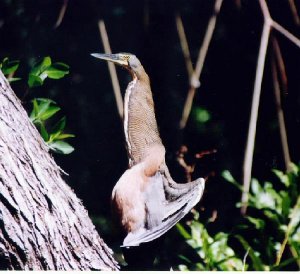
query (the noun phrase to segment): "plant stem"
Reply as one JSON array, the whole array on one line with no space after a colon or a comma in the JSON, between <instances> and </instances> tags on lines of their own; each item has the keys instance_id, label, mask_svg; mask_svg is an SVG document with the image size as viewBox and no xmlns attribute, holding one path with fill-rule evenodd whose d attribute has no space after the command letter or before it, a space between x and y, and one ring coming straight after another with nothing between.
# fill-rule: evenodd
<instances>
[{"instance_id":1,"label":"plant stem","mask_svg":"<svg viewBox=\"0 0 300 274\"><path fill-rule=\"evenodd\" d=\"M122 121L123 117L123 101L120 88L115 66L112 62L107 62L112 83L113 87L114 94L116 102L119 115ZM105 26L105 24L103 20L98 21L98 25L105 53L108 54L112 54L107 33Z\"/></svg>"},{"instance_id":2,"label":"plant stem","mask_svg":"<svg viewBox=\"0 0 300 274\"><path fill-rule=\"evenodd\" d=\"M300 207L300 195L297 200L296 204L292 210L290 221L287 227L284 239L281 245L279 252L278 252L275 265L277 266L279 265L284 251L289 239L291 233L293 228L294 228L294 219L296 214ZM299 259L298 260L299 262Z\"/></svg>"}]
</instances>

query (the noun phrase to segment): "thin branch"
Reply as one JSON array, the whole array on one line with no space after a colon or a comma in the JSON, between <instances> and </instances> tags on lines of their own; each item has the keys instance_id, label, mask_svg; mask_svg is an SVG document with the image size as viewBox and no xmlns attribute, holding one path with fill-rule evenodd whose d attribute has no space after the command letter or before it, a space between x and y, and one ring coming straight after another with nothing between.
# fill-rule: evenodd
<instances>
[{"instance_id":1,"label":"thin branch","mask_svg":"<svg viewBox=\"0 0 300 274\"><path fill-rule=\"evenodd\" d=\"M244 215L246 212L249 197L249 192L250 186L253 157L256 129L257 121L261 90L264 69L267 50L271 28L269 18L264 18L265 20L262 33L260 46L257 64L255 81L254 86L252 102L250 118L248 134L243 167L243 190L241 202L242 202L242 206L241 211ZM268 10L265 4L264 0L259 0L264 15L268 16Z\"/></svg>"},{"instance_id":2,"label":"thin branch","mask_svg":"<svg viewBox=\"0 0 300 274\"><path fill-rule=\"evenodd\" d=\"M279 24L271 18L268 7L265 0L259 0L260 7L263 14L264 19L264 23L260 47L259 52L258 61L256 71L256 75L254 87L252 103L251 110L249 127L245 152L243 167L243 183L242 206L241 211L244 215L246 212L248 201L248 197L250 185L253 157L256 129L257 120L260 97L262 80L267 49L268 44L271 30L273 28L279 32L296 45L300 48L300 40L295 36L284 28Z\"/></svg>"},{"instance_id":3,"label":"thin branch","mask_svg":"<svg viewBox=\"0 0 300 274\"><path fill-rule=\"evenodd\" d=\"M275 50L274 49L273 54L273 55L271 59L271 66L274 89L274 92L276 105L277 115L280 133L281 141L283 152L286 170L289 171L291 167L290 165L291 161L288 144L285 124L284 115L281 102L281 97L280 88L275 60L275 53L274 55ZM272 38L272 42L274 39L276 38Z\"/></svg>"},{"instance_id":4,"label":"thin branch","mask_svg":"<svg viewBox=\"0 0 300 274\"><path fill-rule=\"evenodd\" d=\"M288 81L285 66L283 59L283 58L280 47L279 46L277 38L274 36L272 36L272 46L273 52L275 55L276 61L277 67L278 65L278 70L280 77L281 83L283 87L283 89L282 87L284 93L287 93L288 87Z\"/></svg>"},{"instance_id":5,"label":"thin branch","mask_svg":"<svg viewBox=\"0 0 300 274\"><path fill-rule=\"evenodd\" d=\"M207 29L204 38L202 45L200 49L195 69L190 79L190 86L186 100L183 110L182 117L180 123L180 127L181 129L185 128L187 121L191 111L192 105L193 100L195 95L196 89L200 87L200 83L199 81L202 70L207 53L216 24L217 17L221 8L223 0L216 0L214 6L214 10L212 15L209 20Z\"/></svg>"},{"instance_id":6,"label":"thin branch","mask_svg":"<svg viewBox=\"0 0 300 274\"><path fill-rule=\"evenodd\" d=\"M299 47L300 47L300 40L295 36L275 21L271 21L273 22L271 24L274 29L275 29L296 45Z\"/></svg>"},{"instance_id":7,"label":"thin branch","mask_svg":"<svg viewBox=\"0 0 300 274\"><path fill-rule=\"evenodd\" d=\"M289 0L289 4L292 14L294 21L295 24L299 26L300 24L300 19L298 13L297 8L295 4L294 0Z\"/></svg>"},{"instance_id":8,"label":"thin branch","mask_svg":"<svg viewBox=\"0 0 300 274\"><path fill-rule=\"evenodd\" d=\"M63 20L68 4L68 0L63 0L63 3L60 10L57 20L54 26L54 29L59 27Z\"/></svg>"},{"instance_id":9,"label":"thin branch","mask_svg":"<svg viewBox=\"0 0 300 274\"><path fill-rule=\"evenodd\" d=\"M248 247L243 259L243 265L242 272L244 272L246 267L246 260L248 256L250 249L250 247Z\"/></svg>"},{"instance_id":10,"label":"thin branch","mask_svg":"<svg viewBox=\"0 0 300 274\"><path fill-rule=\"evenodd\" d=\"M107 62L109 71L111 78L112 83L116 102L119 115L122 120L123 117L123 100L122 98L121 91L117 75L115 65L111 62ZM108 54L112 54L107 33L105 26L105 24L103 20L99 20L98 25L103 45L105 53Z\"/></svg>"},{"instance_id":11,"label":"thin branch","mask_svg":"<svg viewBox=\"0 0 300 274\"><path fill-rule=\"evenodd\" d=\"M191 59L189 48L185 32L184 28L180 14L177 14L175 18L176 20L177 31L178 33L181 46L185 61L186 67L188 74L189 79L191 79L193 72L194 71Z\"/></svg>"}]
</instances>

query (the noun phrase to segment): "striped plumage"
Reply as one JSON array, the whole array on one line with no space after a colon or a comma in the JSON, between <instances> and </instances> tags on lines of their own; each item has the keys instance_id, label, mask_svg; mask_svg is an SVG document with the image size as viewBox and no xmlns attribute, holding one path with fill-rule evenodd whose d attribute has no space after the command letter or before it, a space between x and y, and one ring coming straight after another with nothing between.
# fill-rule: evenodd
<instances>
[{"instance_id":1,"label":"striped plumage","mask_svg":"<svg viewBox=\"0 0 300 274\"><path fill-rule=\"evenodd\" d=\"M123 242L123 246L136 246L142 243L151 241L159 237L172 227L191 210L200 199L203 193L204 187L204 179L200 178L192 182L184 184L177 184L170 176L165 160L165 149L160 138L156 121L153 101L149 78L139 60L133 54L115 54L111 55L103 54L93 54L93 56L118 64L128 69L132 76L132 80L127 87L124 100L124 129L129 161L129 169L126 170L114 187L112 195L112 204L120 222L127 235Z\"/></svg>"}]
</instances>

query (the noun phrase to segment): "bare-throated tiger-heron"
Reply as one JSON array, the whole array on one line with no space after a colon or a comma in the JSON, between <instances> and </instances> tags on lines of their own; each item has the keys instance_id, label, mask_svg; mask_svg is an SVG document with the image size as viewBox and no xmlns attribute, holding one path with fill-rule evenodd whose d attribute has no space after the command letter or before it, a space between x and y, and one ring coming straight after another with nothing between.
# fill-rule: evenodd
<instances>
[{"instance_id":1,"label":"bare-throated tiger-heron","mask_svg":"<svg viewBox=\"0 0 300 274\"><path fill-rule=\"evenodd\" d=\"M112 54L100 54L94 53L92 56L120 65L128 70L132 76L132 80L127 87L124 100L124 129L129 161L129 167L117 182L112 193L112 203L114 211L118 216L121 225L127 234L122 246L137 246L142 243L149 242L159 237L170 229L192 209L199 201L202 196L205 184L203 177L191 182L182 184L176 183L171 177L165 161L165 148L160 138L154 110L154 105L149 78L143 67L138 59L135 55L126 53Z\"/></svg>"}]
</instances>

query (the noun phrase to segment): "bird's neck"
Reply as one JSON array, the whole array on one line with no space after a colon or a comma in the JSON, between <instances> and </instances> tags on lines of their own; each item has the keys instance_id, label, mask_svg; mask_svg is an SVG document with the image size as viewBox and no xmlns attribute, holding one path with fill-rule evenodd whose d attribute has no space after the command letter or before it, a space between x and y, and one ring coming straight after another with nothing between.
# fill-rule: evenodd
<instances>
[{"instance_id":1,"label":"bird's neck","mask_svg":"<svg viewBox=\"0 0 300 274\"><path fill-rule=\"evenodd\" d=\"M132 166L142 161L147 152L147 150L152 144L157 143L161 144L161 140L159 136L155 115L152 94L148 75L145 72L141 75L133 74L133 80L129 83L125 93L124 104L124 129L129 159L129 165Z\"/></svg>"},{"instance_id":2,"label":"bird's neck","mask_svg":"<svg viewBox=\"0 0 300 274\"><path fill-rule=\"evenodd\" d=\"M129 166L132 166L134 161L132 154L132 147L129 135L129 102L131 95L132 92L138 80L135 74L132 73L133 80L128 84L125 95L124 100L124 129L125 137L127 148L129 160Z\"/></svg>"}]
</instances>

